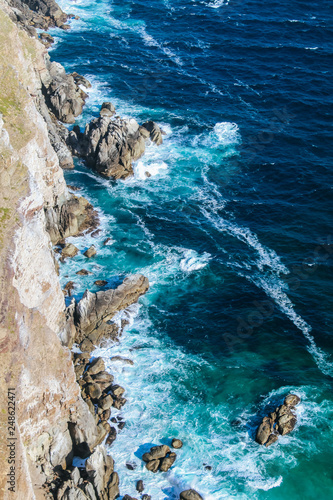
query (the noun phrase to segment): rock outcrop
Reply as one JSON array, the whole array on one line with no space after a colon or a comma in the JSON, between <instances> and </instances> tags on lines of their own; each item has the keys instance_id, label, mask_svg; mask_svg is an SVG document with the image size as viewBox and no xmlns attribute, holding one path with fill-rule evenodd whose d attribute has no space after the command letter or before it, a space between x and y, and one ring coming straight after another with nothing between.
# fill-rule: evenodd
<instances>
[{"instance_id":1,"label":"rock outcrop","mask_svg":"<svg viewBox=\"0 0 333 500\"><path fill-rule=\"evenodd\" d=\"M180 500L203 500L202 496L199 493L192 489L191 489L181 492L180 496Z\"/></svg>"},{"instance_id":2,"label":"rock outcrop","mask_svg":"<svg viewBox=\"0 0 333 500\"><path fill-rule=\"evenodd\" d=\"M263 418L257 430L256 437L256 442L267 447L277 441L280 435L285 435L291 432L294 428L297 421L297 417L295 411L295 406L301 401L298 395L290 394L286 396L283 404L276 408L276 410Z\"/></svg>"},{"instance_id":3,"label":"rock outcrop","mask_svg":"<svg viewBox=\"0 0 333 500\"><path fill-rule=\"evenodd\" d=\"M149 452L145 453L142 457L143 461L146 462L146 468L150 471L156 473L157 471L166 472L169 470L175 461L177 456L176 453L170 451L170 448L166 445L156 446L151 448Z\"/></svg>"},{"instance_id":4,"label":"rock outcrop","mask_svg":"<svg viewBox=\"0 0 333 500\"><path fill-rule=\"evenodd\" d=\"M149 138L157 144L162 144L162 133L158 125L151 121L144 124L140 127L136 120L132 119L123 119L119 117L112 118L115 111L111 103L103 103L100 113L100 117L93 119L88 125L87 123L83 134L77 126L70 132L67 142L73 153L74 154L80 156L86 160L87 165L104 177L115 179L125 179L133 174L132 162L137 160L144 154L146 140Z\"/></svg>"}]
</instances>

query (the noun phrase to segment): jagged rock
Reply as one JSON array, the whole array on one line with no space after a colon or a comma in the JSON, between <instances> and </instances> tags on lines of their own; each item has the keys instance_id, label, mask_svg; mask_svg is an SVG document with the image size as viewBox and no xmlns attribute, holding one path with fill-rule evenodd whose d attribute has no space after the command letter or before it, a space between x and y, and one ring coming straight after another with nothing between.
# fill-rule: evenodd
<instances>
[{"instance_id":1,"label":"jagged rock","mask_svg":"<svg viewBox=\"0 0 333 500\"><path fill-rule=\"evenodd\" d=\"M95 488L98 498L104 499L108 498L109 485L113 478L111 476L113 472L114 464L113 460L111 456L107 455L106 451L104 447L100 445L98 445L95 450L86 462L85 468L88 478L93 484Z\"/></svg>"},{"instance_id":2,"label":"jagged rock","mask_svg":"<svg viewBox=\"0 0 333 500\"><path fill-rule=\"evenodd\" d=\"M105 241L104 239L103 245L105 246L109 244L112 240L112 238L108 237L108 239L107 237Z\"/></svg>"},{"instance_id":3,"label":"jagged rock","mask_svg":"<svg viewBox=\"0 0 333 500\"><path fill-rule=\"evenodd\" d=\"M147 470L152 471L150 472L156 473L158 471L160 464L160 460L158 459L154 459L156 460L151 460L146 463L146 466Z\"/></svg>"},{"instance_id":4,"label":"jagged rock","mask_svg":"<svg viewBox=\"0 0 333 500\"><path fill-rule=\"evenodd\" d=\"M87 370L87 373L92 376L104 371L105 371L105 364L103 358L99 357L93 360Z\"/></svg>"},{"instance_id":5,"label":"jagged rock","mask_svg":"<svg viewBox=\"0 0 333 500\"><path fill-rule=\"evenodd\" d=\"M54 39L49 33L43 32L39 34L39 37L41 41L47 48L52 47L50 46L54 43Z\"/></svg>"},{"instance_id":6,"label":"jagged rock","mask_svg":"<svg viewBox=\"0 0 333 500\"><path fill-rule=\"evenodd\" d=\"M81 114L87 95L78 85L72 75L66 73L62 65L56 62L52 62L49 66L50 81L45 90L47 100L53 112L58 119L65 123L74 123L77 116Z\"/></svg>"},{"instance_id":7,"label":"jagged rock","mask_svg":"<svg viewBox=\"0 0 333 500\"><path fill-rule=\"evenodd\" d=\"M119 397L115 397L113 403L113 407L114 407L119 410L124 406L127 400L125 398Z\"/></svg>"},{"instance_id":8,"label":"jagged rock","mask_svg":"<svg viewBox=\"0 0 333 500\"><path fill-rule=\"evenodd\" d=\"M202 496L199 493L192 489L188 489L190 490L186 490L180 493L180 500L203 500Z\"/></svg>"},{"instance_id":9,"label":"jagged rock","mask_svg":"<svg viewBox=\"0 0 333 500\"><path fill-rule=\"evenodd\" d=\"M123 500L137 500L137 499L126 494L127 495L123 496Z\"/></svg>"},{"instance_id":10,"label":"jagged rock","mask_svg":"<svg viewBox=\"0 0 333 500\"><path fill-rule=\"evenodd\" d=\"M114 105L110 102L104 102L101 107L100 114L100 116L112 116L114 115L116 111Z\"/></svg>"},{"instance_id":11,"label":"jagged rock","mask_svg":"<svg viewBox=\"0 0 333 500\"><path fill-rule=\"evenodd\" d=\"M89 202L85 198L72 195L69 199L65 200L60 204L60 199L57 206L45 209L46 223L46 230L49 232L52 243L55 244L65 238L76 235L86 230L92 230L98 223L98 218L97 213Z\"/></svg>"},{"instance_id":12,"label":"jagged rock","mask_svg":"<svg viewBox=\"0 0 333 500\"><path fill-rule=\"evenodd\" d=\"M75 321L77 328L77 341L79 342L92 334L98 339L107 334L112 330L117 329L116 325L109 325L107 322L119 311L136 302L140 296L146 292L149 286L147 278L138 274L126 278L121 285L114 289L92 293L86 290L81 301L76 304L75 313Z\"/></svg>"},{"instance_id":13,"label":"jagged rock","mask_svg":"<svg viewBox=\"0 0 333 500\"><path fill-rule=\"evenodd\" d=\"M101 420L104 421L108 421L111 415L111 411L112 410L108 409L104 411L103 412L101 416Z\"/></svg>"},{"instance_id":14,"label":"jagged rock","mask_svg":"<svg viewBox=\"0 0 333 500\"><path fill-rule=\"evenodd\" d=\"M84 77L76 72L72 72L71 75L77 85L81 85L85 87L86 88L91 88L92 86L88 79Z\"/></svg>"},{"instance_id":15,"label":"jagged rock","mask_svg":"<svg viewBox=\"0 0 333 500\"><path fill-rule=\"evenodd\" d=\"M160 471L163 472L167 472L171 467L175 461L177 456L176 453L172 452L171 452L168 456L160 460Z\"/></svg>"},{"instance_id":16,"label":"jagged rock","mask_svg":"<svg viewBox=\"0 0 333 500\"><path fill-rule=\"evenodd\" d=\"M162 132L159 126L153 121L149 121L142 124L142 128L147 130L149 132L149 136L152 141L158 145L162 144L163 140L162 136Z\"/></svg>"},{"instance_id":17,"label":"jagged rock","mask_svg":"<svg viewBox=\"0 0 333 500\"><path fill-rule=\"evenodd\" d=\"M151 448L149 452L145 453L142 457L143 461L147 462L158 459L163 458L169 453L170 453L170 448L166 445L158 445L160 446L155 446Z\"/></svg>"},{"instance_id":18,"label":"jagged rock","mask_svg":"<svg viewBox=\"0 0 333 500\"><path fill-rule=\"evenodd\" d=\"M87 338L82 341L84 342L81 342L80 347L81 351L85 352L89 352L89 353L93 351L94 347L93 343L88 339Z\"/></svg>"},{"instance_id":19,"label":"jagged rock","mask_svg":"<svg viewBox=\"0 0 333 500\"><path fill-rule=\"evenodd\" d=\"M142 493L144 490L144 484L142 480L138 480L140 481L137 481L136 486L136 490L140 493Z\"/></svg>"},{"instance_id":20,"label":"jagged rock","mask_svg":"<svg viewBox=\"0 0 333 500\"><path fill-rule=\"evenodd\" d=\"M183 444L183 442L179 439L173 439L172 442L172 447L176 449L178 449L182 448Z\"/></svg>"},{"instance_id":21,"label":"jagged rock","mask_svg":"<svg viewBox=\"0 0 333 500\"><path fill-rule=\"evenodd\" d=\"M96 373L98 374L92 376L93 381L99 385L103 391L109 387L112 383L114 378L113 375L112 375L105 371L101 371L100 373Z\"/></svg>"},{"instance_id":22,"label":"jagged rock","mask_svg":"<svg viewBox=\"0 0 333 500\"><path fill-rule=\"evenodd\" d=\"M102 116L91 121L86 127L83 134L77 128L71 132L68 138L68 144L71 148L73 153L86 159L87 165L94 169L103 176L115 179L125 179L133 174L132 162L140 158L145 150L145 141L139 131L139 124L133 119L126 120L118 117L114 119L106 116Z\"/></svg>"},{"instance_id":23,"label":"jagged rock","mask_svg":"<svg viewBox=\"0 0 333 500\"><path fill-rule=\"evenodd\" d=\"M87 258L91 258L92 256L96 255L97 252L96 249L94 245L91 245L84 253L84 254Z\"/></svg>"},{"instance_id":24,"label":"jagged rock","mask_svg":"<svg viewBox=\"0 0 333 500\"><path fill-rule=\"evenodd\" d=\"M130 470L135 470L137 468L137 464L135 462L129 463L131 462L127 462L126 465L127 469Z\"/></svg>"},{"instance_id":25,"label":"jagged rock","mask_svg":"<svg viewBox=\"0 0 333 500\"><path fill-rule=\"evenodd\" d=\"M73 482L76 487L80 479L80 472L78 468L76 467L72 470L71 475L71 479Z\"/></svg>"},{"instance_id":26,"label":"jagged rock","mask_svg":"<svg viewBox=\"0 0 333 500\"><path fill-rule=\"evenodd\" d=\"M84 269L82 269L77 272L75 273L78 275L82 275L86 276L92 274L92 273Z\"/></svg>"},{"instance_id":27,"label":"jagged rock","mask_svg":"<svg viewBox=\"0 0 333 500\"><path fill-rule=\"evenodd\" d=\"M278 430L281 435L285 435L289 433L295 428L297 421L296 417L293 415L292 417L282 423L281 424L279 420L278 423Z\"/></svg>"},{"instance_id":28,"label":"jagged rock","mask_svg":"<svg viewBox=\"0 0 333 500\"><path fill-rule=\"evenodd\" d=\"M117 473L115 472L114 471L111 475L108 487L108 500L113 500L119 496L119 478Z\"/></svg>"},{"instance_id":29,"label":"jagged rock","mask_svg":"<svg viewBox=\"0 0 333 500\"><path fill-rule=\"evenodd\" d=\"M142 499L143 500L151 500L151 496L147 494L145 494L141 497Z\"/></svg>"},{"instance_id":30,"label":"jagged rock","mask_svg":"<svg viewBox=\"0 0 333 500\"><path fill-rule=\"evenodd\" d=\"M66 244L62 250L61 255L61 259L70 258L72 258L78 254L79 250L78 248L73 245L74 244L68 243L70 244Z\"/></svg>"},{"instance_id":31,"label":"jagged rock","mask_svg":"<svg viewBox=\"0 0 333 500\"><path fill-rule=\"evenodd\" d=\"M67 282L63 290L64 290L65 295L71 296L71 293L72 291L75 287L75 283L72 281L68 281L70 282Z\"/></svg>"},{"instance_id":32,"label":"jagged rock","mask_svg":"<svg viewBox=\"0 0 333 500\"><path fill-rule=\"evenodd\" d=\"M124 394L125 390L125 389L117 384L113 385L110 388L111 391L115 397L120 397Z\"/></svg>"}]
</instances>

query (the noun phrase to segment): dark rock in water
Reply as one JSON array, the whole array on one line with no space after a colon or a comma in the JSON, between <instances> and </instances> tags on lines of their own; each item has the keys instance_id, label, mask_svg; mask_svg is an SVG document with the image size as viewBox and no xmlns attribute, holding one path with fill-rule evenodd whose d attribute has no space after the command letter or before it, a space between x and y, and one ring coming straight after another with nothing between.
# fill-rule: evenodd
<instances>
[{"instance_id":1,"label":"dark rock in water","mask_svg":"<svg viewBox=\"0 0 333 500\"><path fill-rule=\"evenodd\" d=\"M96 400L100 398L102 393L101 389L99 385L94 383L90 383L92 384L87 384L85 390L87 394L92 400Z\"/></svg>"},{"instance_id":2,"label":"dark rock in water","mask_svg":"<svg viewBox=\"0 0 333 500\"><path fill-rule=\"evenodd\" d=\"M176 453L172 452L169 455L161 459L160 464L160 468L158 469L162 472L167 472L171 467L175 461L177 456Z\"/></svg>"},{"instance_id":3,"label":"dark rock in water","mask_svg":"<svg viewBox=\"0 0 333 500\"><path fill-rule=\"evenodd\" d=\"M113 239L109 237L107 238L106 239L103 243L104 246L108 245L112 240Z\"/></svg>"},{"instance_id":4,"label":"dark rock in water","mask_svg":"<svg viewBox=\"0 0 333 500\"><path fill-rule=\"evenodd\" d=\"M111 445L115 440L117 436L117 434L116 429L113 427L111 427L109 434L106 440L106 444L109 445Z\"/></svg>"},{"instance_id":5,"label":"dark rock in water","mask_svg":"<svg viewBox=\"0 0 333 500\"><path fill-rule=\"evenodd\" d=\"M78 248L73 245L74 244L68 243L70 244L66 244L61 253L61 258L62 260L66 258L72 258L78 254L79 250Z\"/></svg>"},{"instance_id":6,"label":"dark rock in water","mask_svg":"<svg viewBox=\"0 0 333 500\"><path fill-rule=\"evenodd\" d=\"M147 494L145 494L141 497L142 499L143 500L151 500L151 496Z\"/></svg>"},{"instance_id":7,"label":"dark rock in water","mask_svg":"<svg viewBox=\"0 0 333 500\"><path fill-rule=\"evenodd\" d=\"M82 188L73 185L67 184L67 186L70 190L75 191L80 191L81 189Z\"/></svg>"},{"instance_id":8,"label":"dark rock in water","mask_svg":"<svg viewBox=\"0 0 333 500\"><path fill-rule=\"evenodd\" d=\"M82 269L77 272L75 273L78 275L85 275L83 276L91 275L92 273L84 269Z\"/></svg>"},{"instance_id":9,"label":"dark rock in water","mask_svg":"<svg viewBox=\"0 0 333 500\"><path fill-rule=\"evenodd\" d=\"M163 140L162 136L162 132L160 128L156 123L152 121L149 121L142 124L142 128L146 129L149 133L149 136L152 141L158 145L162 144Z\"/></svg>"},{"instance_id":10,"label":"dark rock in water","mask_svg":"<svg viewBox=\"0 0 333 500\"><path fill-rule=\"evenodd\" d=\"M111 102L104 102L101 107L100 114L100 116L107 116L109 117L115 115L116 112L115 107Z\"/></svg>"},{"instance_id":11,"label":"dark rock in water","mask_svg":"<svg viewBox=\"0 0 333 500\"><path fill-rule=\"evenodd\" d=\"M242 423L243 422L239 419L235 419L231 421L230 424L233 427L239 427Z\"/></svg>"},{"instance_id":12,"label":"dark rock in water","mask_svg":"<svg viewBox=\"0 0 333 500\"><path fill-rule=\"evenodd\" d=\"M152 471L150 472L156 473L158 471L160 464L160 460L158 459L154 459L156 460L151 460L146 463L146 466L147 470Z\"/></svg>"},{"instance_id":13,"label":"dark rock in water","mask_svg":"<svg viewBox=\"0 0 333 500\"><path fill-rule=\"evenodd\" d=\"M104 287L107 283L107 281L105 280L96 280L94 283L94 285L101 287Z\"/></svg>"},{"instance_id":14,"label":"dark rock in water","mask_svg":"<svg viewBox=\"0 0 333 500\"><path fill-rule=\"evenodd\" d=\"M207 470L212 470L212 466L209 465L205 463L203 465L206 471Z\"/></svg>"},{"instance_id":15,"label":"dark rock in water","mask_svg":"<svg viewBox=\"0 0 333 500\"><path fill-rule=\"evenodd\" d=\"M123 407L127 400L124 398L120 397L116 397L115 399L114 397L113 407L114 407L119 410Z\"/></svg>"},{"instance_id":16,"label":"dark rock in water","mask_svg":"<svg viewBox=\"0 0 333 500\"><path fill-rule=\"evenodd\" d=\"M202 496L199 493L192 489L188 489L190 490L186 490L180 493L180 500L203 500Z\"/></svg>"},{"instance_id":17,"label":"dark rock in water","mask_svg":"<svg viewBox=\"0 0 333 500\"><path fill-rule=\"evenodd\" d=\"M130 470L135 470L137 468L137 464L134 462L127 462L126 465L127 469Z\"/></svg>"},{"instance_id":18,"label":"dark rock in water","mask_svg":"<svg viewBox=\"0 0 333 500\"><path fill-rule=\"evenodd\" d=\"M163 458L169 453L170 453L170 448L166 445L162 445L158 446L155 446L151 448L149 452L145 453L142 457L143 461L147 462L158 459Z\"/></svg>"},{"instance_id":19,"label":"dark rock in water","mask_svg":"<svg viewBox=\"0 0 333 500\"><path fill-rule=\"evenodd\" d=\"M84 339L82 343L81 341L80 348L82 352L88 352L90 353L94 350L94 346L92 342L88 339Z\"/></svg>"},{"instance_id":20,"label":"dark rock in water","mask_svg":"<svg viewBox=\"0 0 333 500\"><path fill-rule=\"evenodd\" d=\"M104 397L98 400L98 406L103 410L105 410L110 409L113 403L113 399L112 398L109 394Z\"/></svg>"},{"instance_id":21,"label":"dark rock in water","mask_svg":"<svg viewBox=\"0 0 333 500\"><path fill-rule=\"evenodd\" d=\"M100 357L98 357L93 360L87 370L87 374L91 375L89 376L95 375L101 372L104 372L105 370L105 365L103 359Z\"/></svg>"},{"instance_id":22,"label":"dark rock in water","mask_svg":"<svg viewBox=\"0 0 333 500\"><path fill-rule=\"evenodd\" d=\"M127 495L123 496L123 500L137 500L137 499L126 494Z\"/></svg>"},{"instance_id":23,"label":"dark rock in water","mask_svg":"<svg viewBox=\"0 0 333 500\"><path fill-rule=\"evenodd\" d=\"M119 430L121 430L125 427L126 423L124 420L123 422L119 422L118 425Z\"/></svg>"},{"instance_id":24,"label":"dark rock in water","mask_svg":"<svg viewBox=\"0 0 333 500\"><path fill-rule=\"evenodd\" d=\"M137 481L136 486L136 490L140 493L142 493L144 490L144 484L142 480L138 480L140 481Z\"/></svg>"},{"instance_id":25,"label":"dark rock in water","mask_svg":"<svg viewBox=\"0 0 333 500\"><path fill-rule=\"evenodd\" d=\"M115 397L120 397L124 394L125 390L124 388L117 384L113 385L110 388L111 391Z\"/></svg>"},{"instance_id":26,"label":"dark rock in water","mask_svg":"<svg viewBox=\"0 0 333 500\"><path fill-rule=\"evenodd\" d=\"M95 245L91 245L84 253L84 255L88 258L90 258L94 256L97 252L95 247L93 246Z\"/></svg>"},{"instance_id":27,"label":"dark rock in water","mask_svg":"<svg viewBox=\"0 0 333 500\"><path fill-rule=\"evenodd\" d=\"M176 449L178 449L182 448L183 444L183 442L179 439L173 439L172 442L172 447Z\"/></svg>"},{"instance_id":28,"label":"dark rock in water","mask_svg":"<svg viewBox=\"0 0 333 500\"><path fill-rule=\"evenodd\" d=\"M262 445L269 446L278 440L278 433L281 435L285 435L289 433L294 429L297 422L296 414L292 411L301 400L297 395L289 394L285 399L283 404L277 407L275 411L270 413L270 415L263 418L261 423L258 427L255 440Z\"/></svg>"},{"instance_id":29,"label":"dark rock in water","mask_svg":"<svg viewBox=\"0 0 333 500\"><path fill-rule=\"evenodd\" d=\"M65 294L66 295L71 296L71 293L72 291L75 287L75 283L73 281L69 281L65 286L63 290L64 290Z\"/></svg>"}]
</instances>

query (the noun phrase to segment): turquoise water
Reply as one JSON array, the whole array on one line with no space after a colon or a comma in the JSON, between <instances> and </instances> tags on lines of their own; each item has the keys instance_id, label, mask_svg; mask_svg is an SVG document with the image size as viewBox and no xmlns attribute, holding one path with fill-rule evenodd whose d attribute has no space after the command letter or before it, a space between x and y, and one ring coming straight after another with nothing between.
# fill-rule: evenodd
<instances>
[{"instance_id":1,"label":"turquoise water","mask_svg":"<svg viewBox=\"0 0 333 500\"><path fill-rule=\"evenodd\" d=\"M75 281L78 299L86 288L96 292L95 279L108 279L111 287L117 278L138 271L150 277L150 292L123 314L131 321L119 344L105 346L95 352L104 356L118 382L126 388L127 403L122 412L127 423L110 450L121 478L121 493L136 496L135 482L142 478L153 500L174 500L184 488L194 487L207 499L325 499L333 497L332 451L333 372L332 325L331 152L332 13L328 2L262 3L255 1L204 2L181 0L174 2L83 2L61 2L62 8L81 17L68 33L54 31L57 41L50 54L69 70L85 74L93 84L80 125L97 115L102 101L112 100L121 116L156 120L167 134L162 146L149 145L145 156L135 164L135 176L127 181L112 182L98 177L77 160L75 170L65 174L68 183L78 185L83 193L100 211L102 233L95 239L91 236L69 239L82 251L77 257L61 266L61 282ZM252 440L259 419L291 390L301 396L296 429L266 450ZM153 444L167 443L176 436L185 442L170 472L155 475L145 470L140 456ZM82 252L94 242L98 256L87 261ZM117 354L134 360L133 366L109 360ZM92 276L78 278L75 273L83 267L93 272ZM125 463L137 463L137 469L129 471ZM102 244L110 236L109 246Z\"/></svg>"}]
</instances>

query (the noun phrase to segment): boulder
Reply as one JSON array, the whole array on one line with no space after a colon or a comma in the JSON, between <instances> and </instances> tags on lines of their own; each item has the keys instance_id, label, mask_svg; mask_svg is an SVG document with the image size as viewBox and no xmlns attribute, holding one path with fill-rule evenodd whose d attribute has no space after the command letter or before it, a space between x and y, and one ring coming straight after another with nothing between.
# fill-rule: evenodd
<instances>
[{"instance_id":1,"label":"boulder","mask_svg":"<svg viewBox=\"0 0 333 500\"><path fill-rule=\"evenodd\" d=\"M116 384L110 387L110 389L114 395L114 396L119 397L120 397L124 394L125 390L124 388Z\"/></svg>"},{"instance_id":2,"label":"boulder","mask_svg":"<svg viewBox=\"0 0 333 500\"><path fill-rule=\"evenodd\" d=\"M123 407L127 400L125 398L119 397L115 397L113 403L113 407L114 407L119 410Z\"/></svg>"},{"instance_id":3,"label":"boulder","mask_svg":"<svg viewBox=\"0 0 333 500\"><path fill-rule=\"evenodd\" d=\"M105 492L109 490L109 485L112 479L112 475L114 466L113 458L107 454L104 446L98 445L95 450L86 462L85 469L88 479L94 486L97 494L98 498L107 498Z\"/></svg>"},{"instance_id":4,"label":"boulder","mask_svg":"<svg viewBox=\"0 0 333 500\"><path fill-rule=\"evenodd\" d=\"M109 117L115 115L116 112L115 107L111 102L104 102L101 107L100 112L100 116L107 116Z\"/></svg>"},{"instance_id":5,"label":"boulder","mask_svg":"<svg viewBox=\"0 0 333 500\"><path fill-rule=\"evenodd\" d=\"M117 436L117 433L115 428L113 427L111 427L110 431L106 440L106 444L109 445L111 445L115 440Z\"/></svg>"},{"instance_id":6,"label":"boulder","mask_svg":"<svg viewBox=\"0 0 333 500\"><path fill-rule=\"evenodd\" d=\"M274 443L278 440L278 436L279 435L271 433L269 437L265 444L266 448L267 447Z\"/></svg>"},{"instance_id":7,"label":"boulder","mask_svg":"<svg viewBox=\"0 0 333 500\"><path fill-rule=\"evenodd\" d=\"M150 472L156 473L158 471L160 464L160 460L158 459L154 460L151 460L146 463L146 466L147 470L152 471Z\"/></svg>"},{"instance_id":8,"label":"boulder","mask_svg":"<svg viewBox=\"0 0 333 500\"><path fill-rule=\"evenodd\" d=\"M173 439L172 442L172 447L176 449L178 449L182 448L183 444L183 442L179 439Z\"/></svg>"},{"instance_id":9,"label":"boulder","mask_svg":"<svg viewBox=\"0 0 333 500\"><path fill-rule=\"evenodd\" d=\"M119 478L117 473L115 472L113 472L110 477L110 480L108 486L108 500L115 500L119 495Z\"/></svg>"},{"instance_id":10,"label":"boulder","mask_svg":"<svg viewBox=\"0 0 333 500\"><path fill-rule=\"evenodd\" d=\"M166 445L158 445L160 446L155 446L151 448L149 452L145 453L142 457L143 461L147 462L158 459L163 458L169 453L170 453L170 448Z\"/></svg>"},{"instance_id":11,"label":"boulder","mask_svg":"<svg viewBox=\"0 0 333 500\"><path fill-rule=\"evenodd\" d=\"M262 422L258 428L256 435L256 439L255 437L256 442L262 445L266 443L271 433L272 429L272 423L269 417L265 417Z\"/></svg>"},{"instance_id":12,"label":"boulder","mask_svg":"<svg viewBox=\"0 0 333 500\"><path fill-rule=\"evenodd\" d=\"M84 269L82 269L77 272L75 273L78 275L82 275L86 276L92 274L92 273Z\"/></svg>"},{"instance_id":13,"label":"boulder","mask_svg":"<svg viewBox=\"0 0 333 500\"><path fill-rule=\"evenodd\" d=\"M103 410L105 410L110 409L113 403L113 400L111 396L110 395L106 395L106 396L98 400L98 406Z\"/></svg>"},{"instance_id":14,"label":"boulder","mask_svg":"<svg viewBox=\"0 0 333 500\"><path fill-rule=\"evenodd\" d=\"M125 364L134 365L134 364L133 360L119 356L113 356L112 358L111 356L111 361L120 361L124 363Z\"/></svg>"},{"instance_id":15,"label":"boulder","mask_svg":"<svg viewBox=\"0 0 333 500\"><path fill-rule=\"evenodd\" d=\"M158 145L162 144L163 140L162 136L162 132L159 126L153 121L148 121L143 124L142 123L142 128L147 130L149 132L149 136L152 142L153 142Z\"/></svg>"},{"instance_id":16,"label":"boulder","mask_svg":"<svg viewBox=\"0 0 333 500\"><path fill-rule=\"evenodd\" d=\"M77 255L79 251L79 249L72 244L71 243L67 243L62 250L61 255L61 259L63 260L68 257L71 258Z\"/></svg>"},{"instance_id":17,"label":"boulder","mask_svg":"<svg viewBox=\"0 0 333 500\"><path fill-rule=\"evenodd\" d=\"M297 397L299 396L292 394L288 394L290 395L287 395L284 401L284 403L286 406L293 407L299 404L301 401L300 397Z\"/></svg>"},{"instance_id":18,"label":"boulder","mask_svg":"<svg viewBox=\"0 0 333 500\"><path fill-rule=\"evenodd\" d=\"M87 370L87 373L92 376L97 374L105 371L105 365L103 359L100 357L98 357L93 360Z\"/></svg>"},{"instance_id":19,"label":"boulder","mask_svg":"<svg viewBox=\"0 0 333 500\"><path fill-rule=\"evenodd\" d=\"M142 493L144 490L144 484L142 480L138 480L140 481L137 481L136 486L136 490L140 493Z\"/></svg>"},{"instance_id":20,"label":"boulder","mask_svg":"<svg viewBox=\"0 0 333 500\"><path fill-rule=\"evenodd\" d=\"M88 258L94 257L93 256L97 253L96 249L94 245L91 245L84 253L84 255Z\"/></svg>"},{"instance_id":21,"label":"boulder","mask_svg":"<svg viewBox=\"0 0 333 500\"><path fill-rule=\"evenodd\" d=\"M107 283L107 281L105 280L96 280L94 283L94 285L101 287L104 287Z\"/></svg>"},{"instance_id":22,"label":"boulder","mask_svg":"<svg viewBox=\"0 0 333 500\"><path fill-rule=\"evenodd\" d=\"M101 397L102 391L99 385L95 383L89 383L85 388L86 394L93 400L97 400Z\"/></svg>"},{"instance_id":23,"label":"boulder","mask_svg":"<svg viewBox=\"0 0 333 500\"><path fill-rule=\"evenodd\" d=\"M167 472L171 467L175 461L177 456L176 453L172 452L167 456L160 460L160 469L158 469L162 472Z\"/></svg>"},{"instance_id":24,"label":"boulder","mask_svg":"<svg viewBox=\"0 0 333 500\"><path fill-rule=\"evenodd\" d=\"M199 493L192 489L188 489L190 490L186 490L180 493L180 500L203 500L202 496Z\"/></svg>"}]
</instances>

